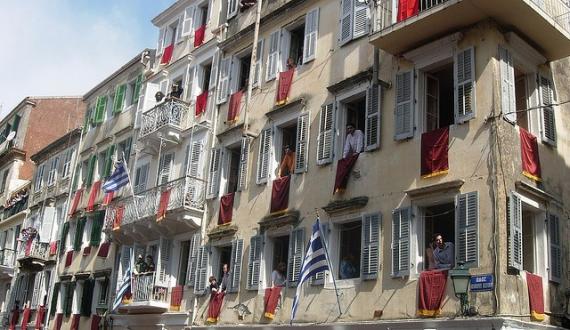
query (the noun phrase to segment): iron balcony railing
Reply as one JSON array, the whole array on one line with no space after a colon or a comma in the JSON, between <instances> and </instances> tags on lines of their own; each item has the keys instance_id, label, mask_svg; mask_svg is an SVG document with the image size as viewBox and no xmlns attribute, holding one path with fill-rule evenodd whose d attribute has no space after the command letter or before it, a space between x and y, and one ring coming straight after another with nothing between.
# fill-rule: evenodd
<instances>
[{"instance_id":1,"label":"iron balcony railing","mask_svg":"<svg viewBox=\"0 0 570 330\"><path fill-rule=\"evenodd\" d=\"M24 242L20 245L17 257L18 260L26 258L35 258L43 260L48 260L49 250L49 243L42 243L34 239L29 247L27 242Z\"/></svg>"},{"instance_id":2,"label":"iron balcony railing","mask_svg":"<svg viewBox=\"0 0 570 330\"><path fill-rule=\"evenodd\" d=\"M188 126L188 121L190 110L189 104L178 99L168 98L165 102L160 103L150 110L142 114L140 137L143 137L157 131L163 127L168 126L174 127L184 131Z\"/></svg>"},{"instance_id":3,"label":"iron balcony railing","mask_svg":"<svg viewBox=\"0 0 570 330\"><path fill-rule=\"evenodd\" d=\"M182 208L190 208L203 211L205 202L205 181L199 178L186 176L162 185L137 193L135 197L131 196L120 200L114 203L107 208L105 228L110 229L118 225L125 225L134 223L157 215L161 195L163 191L170 189L170 194L167 209L169 211ZM124 207L124 212L120 224L115 224L115 216L116 210L120 207Z\"/></svg>"},{"instance_id":4,"label":"iron balcony railing","mask_svg":"<svg viewBox=\"0 0 570 330\"><path fill-rule=\"evenodd\" d=\"M156 272L150 272L132 276L131 282L132 292L132 296L133 302L151 302L153 301L163 303L168 303L168 288L163 286L155 285Z\"/></svg>"},{"instance_id":5,"label":"iron balcony railing","mask_svg":"<svg viewBox=\"0 0 570 330\"><path fill-rule=\"evenodd\" d=\"M9 249L5 248L6 249L0 250L0 264L1 266L13 268L15 263L15 252L13 249Z\"/></svg>"}]
</instances>

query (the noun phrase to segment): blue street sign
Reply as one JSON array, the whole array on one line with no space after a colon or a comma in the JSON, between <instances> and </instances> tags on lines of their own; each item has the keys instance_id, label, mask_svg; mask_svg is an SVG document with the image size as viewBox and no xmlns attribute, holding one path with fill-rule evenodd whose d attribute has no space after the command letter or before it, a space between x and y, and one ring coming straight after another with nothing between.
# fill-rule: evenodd
<instances>
[{"instance_id":1,"label":"blue street sign","mask_svg":"<svg viewBox=\"0 0 570 330\"><path fill-rule=\"evenodd\" d=\"M494 289L494 278L492 274L485 274L481 275L472 275L470 281L470 290L471 292L475 292L490 291Z\"/></svg>"}]
</instances>

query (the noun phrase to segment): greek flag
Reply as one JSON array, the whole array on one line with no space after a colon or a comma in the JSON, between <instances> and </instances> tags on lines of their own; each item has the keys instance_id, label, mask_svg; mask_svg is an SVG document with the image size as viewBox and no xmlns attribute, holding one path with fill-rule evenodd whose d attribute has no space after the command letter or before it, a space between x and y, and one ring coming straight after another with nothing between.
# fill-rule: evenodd
<instances>
[{"instance_id":1,"label":"greek flag","mask_svg":"<svg viewBox=\"0 0 570 330\"><path fill-rule=\"evenodd\" d=\"M118 191L122 187L126 185L129 181L129 177L123 161L116 163L115 170L111 176L107 180L103 185L103 189L105 193L114 192Z\"/></svg>"},{"instance_id":2,"label":"greek flag","mask_svg":"<svg viewBox=\"0 0 570 330\"><path fill-rule=\"evenodd\" d=\"M306 251L302 267L299 276L299 281L297 287L296 294L293 303L291 313L291 325L294 320L300 297L302 284L310 278L318 273L329 269L326 251L321 237L320 222L319 218L317 218L315 223L313 226L312 235Z\"/></svg>"},{"instance_id":3,"label":"greek flag","mask_svg":"<svg viewBox=\"0 0 570 330\"><path fill-rule=\"evenodd\" d=\"M122 279L121 285L118 290L116 294L115 300L114 300L111 312L114 312L119 306L120 305L124 295L130 291L131 285L131 269L130 264L129 262L129 266L125 272Z\"/></svg>"}]
</instances>

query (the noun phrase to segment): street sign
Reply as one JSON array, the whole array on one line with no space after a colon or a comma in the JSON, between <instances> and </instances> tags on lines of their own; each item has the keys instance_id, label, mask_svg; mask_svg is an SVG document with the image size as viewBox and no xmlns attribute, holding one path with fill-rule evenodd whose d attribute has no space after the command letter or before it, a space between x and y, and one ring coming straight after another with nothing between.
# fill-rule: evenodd
<instances>
[{"instance_id":1,"label":"street sign","mask_svg":"<svg viewBox=\"0 0 570 330\"><path fill-rule=\"evenodd\" d=\"M494 289L494 278L492 274L484 274L482 275L473 275L471 276L470 285L470 290L471 292L475 292L490 291Z\"/></svg>"}]
</instances>

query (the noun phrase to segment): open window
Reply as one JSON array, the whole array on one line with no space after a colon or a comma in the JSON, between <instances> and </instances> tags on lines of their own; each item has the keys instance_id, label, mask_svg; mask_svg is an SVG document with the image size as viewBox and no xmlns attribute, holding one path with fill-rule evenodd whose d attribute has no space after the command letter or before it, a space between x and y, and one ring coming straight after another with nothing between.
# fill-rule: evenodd
<instances>
[{"instance_id":1,"label":"open window","mask_svg":"<svg viewBox=\"0 0 570 330\"><path fill-rule=\"evenodd\" d=\"M441 128L448 127L454 123L454 102L453 63L450 58L450 61L428 71L424 71L424 104L425 106L424 111L425 115L424 120L424 133Z\"/></svg>"},{"instance_id":2,"label":"open window","mask_svg":"<svg viewBox=\"0 0 570 330\"><path fill-rule=\"evenodd\" d=\"M286 70L289 59L296 65L301 65L303 62L304 46L305 24L305 20L301 20L287 27L282 30L282 65L282 70Z\"/></svg>"},{"instance_id":3,"label":"open window","mask_svg":"<svg viewBox=\"0 0 570 330\"><path fill-rule=\"evenodd\" d=\"M240 157L240 146L236 146L228 148L226 168L227 170L226 181L227 179L226 189L225 193L229 193L236 192L238 188L239 175Z\"/></svg>"},{"instance_id":4,"label":"open window","mask_svg":"<svg viewBox=\"0 0 570 330\"><path fill-rule=\"evenodd\" d=\"M250 73L251 65L251 51L248 51L235 56L233 59L231 76L232 86L230 93L231 94L241 90L243 91L247 89L248 81Z\"/></svg>"},{"instance_id":5,"label":"open window","mask_svg":"<svg viewBox=\"0 0 570 330\"><path fill-rule=\"evenodd\" d=\"M362 224L360 220L344 223L338 225L339 243L339 263L337 266L338 271L337 278L341 279L350 279L360 277L360 266L361 244L361 238Z\"/></svg>"}]
</instances>

